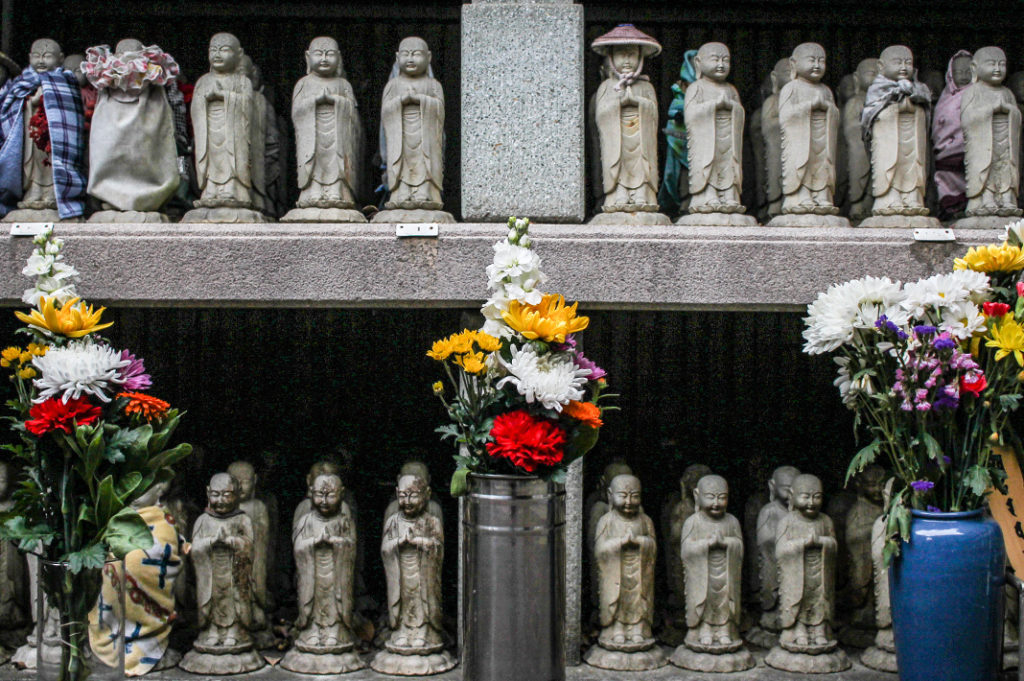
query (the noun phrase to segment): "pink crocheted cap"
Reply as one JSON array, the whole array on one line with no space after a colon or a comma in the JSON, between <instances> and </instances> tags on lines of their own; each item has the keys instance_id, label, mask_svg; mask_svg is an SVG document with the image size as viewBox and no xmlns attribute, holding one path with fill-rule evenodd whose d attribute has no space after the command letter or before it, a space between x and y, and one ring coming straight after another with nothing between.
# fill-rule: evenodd
<instances>
[{"instance_id":1,"label":"pink crocheted cap","mask_svg":"<svg viewBox=\"0 0 1024 681\"><path fill-rule=\"evenodd\" d=\"M618 45L640 45L643 57L650 57L658 55L662 49L660 43L652 37L644 33L631 24L620 24L612 30L594 40L591 47L597 54L607 55L611 47Z\"/></svg>"},{"instance_id":2,"label":"pink crocheted cap","mask_svg":"<svg viewBox=\"0 0 1024 681\"><path fill-rule=\"evenodd\" d=\"M4 67L8 72L8 78L14 78L21 73L21 68L11 59L4 53L0 51L0 66Z\"/></svg>"}]
</instances>

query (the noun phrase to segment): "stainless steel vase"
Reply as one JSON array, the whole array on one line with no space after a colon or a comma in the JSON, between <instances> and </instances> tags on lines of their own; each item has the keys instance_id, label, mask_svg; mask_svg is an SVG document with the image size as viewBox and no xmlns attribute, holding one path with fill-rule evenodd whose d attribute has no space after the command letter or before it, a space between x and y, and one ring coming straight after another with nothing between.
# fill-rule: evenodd
<instances>
[{"instance_id":1,"label":"stainless steel vase","mask_svg":"<svg viewBox=\"0 0 1024 681\"><path fill-rule=\"evenodd\" d=\"M462 665L464 681L563 681L565 677L565 491L562 485L524 476L470 474L468 479L469 489L464 506L463 592L464 596L464 641Z\"/></svg>"}]
</instances>

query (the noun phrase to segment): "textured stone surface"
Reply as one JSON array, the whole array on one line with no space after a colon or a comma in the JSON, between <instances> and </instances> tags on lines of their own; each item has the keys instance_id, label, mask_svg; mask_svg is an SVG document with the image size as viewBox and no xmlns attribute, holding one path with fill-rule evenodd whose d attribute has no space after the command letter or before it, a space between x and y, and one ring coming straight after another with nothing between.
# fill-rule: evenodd
<instances>
[{"instance_id":1,"label":"textured stone surface","mask_svg":"<svg viewBox=\"0 0 1024 681\"><path fill-rule=\"evenodd\" d=\"M582 222L585 215L584 155L583 6L566 2L489 2L462 6L462 69L461 144L462 212L464 220L504 222L510 214L527 215L548 222Z\"/></svg>"},{"instance_id":2,"label":"textured stone surface","mask_svg":"<svg viewBox=\"0 0 1024 681\"><path fill-rule=\"evenodd\" d=\"M565 638L566 664L571 666L580 664L581 620L581 591L584 578L582 561L583 533L583 503L584 499L583 480L583 471L584 459L580 458L570 464L565 485L566 491L566 515L565 526L566 548L566 567L565 571L566 585L566 615Z\"/></svg>"},{"instance_id":3,"label":"textured stone surface","mask_svg":"<svg viewBox=\"0 0 1024 681\"><path fill-rule=\"evenodd\" d=\"M492 244L507 234L504 224L441 224L439 238L395 238L395 225L119 225L57 224L55 234L67 240L66 257L82 274L81 293L96 302L139 306L477 307L487 296L485 269L493 257ZM958 242L917 243L906 229L633 226L531 225L531 233L549 278L547 286L590 308L635 309L726 309L799 310L832 283L870 274L910 280L947 270L972 245L1001 241L1002 231L976 230L957 232ZM33 247L29 238L1 238L0 247L0 304L16 305L30 281L20 273Z\"/></svg>"}]
</instances>

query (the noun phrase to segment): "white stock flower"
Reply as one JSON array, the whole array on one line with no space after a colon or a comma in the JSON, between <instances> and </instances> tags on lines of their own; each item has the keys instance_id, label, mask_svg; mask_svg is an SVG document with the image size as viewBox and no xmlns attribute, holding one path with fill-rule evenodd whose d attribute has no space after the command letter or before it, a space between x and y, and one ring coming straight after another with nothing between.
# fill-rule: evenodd
<instances>
[{"instance_id":1,"label":"white stock flower","mask_svg":"<svg viewBox=\"0 0 1024 681\"><path fill-rule=\"evenodd\" d=\"M1010 241L1011 234L1015 236L1018 243L1024 242L1024 219L1021 219L1006 225L1003 241Z\"/></svg>"},{"instance_id":2,"label":"white stock flower","mask_svg":"<svg viewBox=\"0 0 1024 681\"><path fill-rule=\"evenodd\" d=\"M892 313L903 297L900 283L885 277L866 277L830 286L828 290L819 294L816 300L808 306L808 316L803 320L807 326L803 333L805 341L803 351L813 355L832 351L853 339L854 329L874 327L875 321L883 314ZM898 325L902 322L897 319L893 321Z\"/></svg>"},{"instance_id":3,"label":"white stock flower","mask_svg":"<svg viewBox=\"0 0 1024 681\"><path fill-rule=\"evenodd\" d=\"M51 255L42 255L37 252L29 257L22 271L22 274L29 277L46 276L50 275L51 270L56 261L55 256Z\"/></svg>"},{"instance_id":4,"label":"white stock flower","mask_svg":"<svg viewBox=\"0 0 1024 681\"><path fill-rule=\"evenodd\" d=\"M509 375L498 382L496 387L500 389L507 383L514 385L520 394L524 396L528 403L538 402L546 408L561 411L563 406L571 400L580 400L584 395L583 389L592 370L577 367L568 353L551 353L539 357L531 346L518 347L513 345L511 349L511 361L500 360Z\"/></svg>"},{"instance_id":5,"label":"white stock flower","mask_svg":"<svg viewBox=\"0 0 1024 681\"><path fill-rule=\"evenodd\" d=\"M492 264L487 266L486 271L490 288L495 289L505 281L518 281L525 277L540 278L540 257L531 249L511 244L506 241L500 241L494 244L494 256Z\"/></svg>"},{"instance_id":6,"label":"white stock flower","mask_svg":"<svg viewBox=\"0 0 1024 681\"><path fill-rule=\"evenodd\" d=\"M43 297L55 298L59 304L63 305L72 299L78 296L74 283L65 283L53 277L39 277L34 287L26 290L21 298L23 302L36 308Z\"/></svg>"},{"instance_id":7,"label":"white stock flower","mask_svg":"<svg viewBox=\"0 0 1024 681\"><path fill-rule=\"evenodd\" d=\"M834 361L838 366L838 376L834 382L840 393L844 405L853 409L858 395L863 394L870 395L876 393L874 385L869 375L863 375L855 379L852 376L850 369L851 359L847 357L834 357Z\"/></svg>"},{"instance_id":8,"label":"white stock flower","mask_svg":"<svg viewBox=\"0 0 1024 681\"><path fill-rule=\"evenodd\" d=\"M89 342L77 342L62 348L52 349L45 355L33 358L32 364L41 374L34 381L34 385L41 390L34 402L38 403L50 398L60 396L66 402L83 394L92 395L104 403L112 399L107 393L116 389L124 382L118 370L130 365L130 360L122 359L122 352L106 345Z\"/></svg>"}]
</instances>

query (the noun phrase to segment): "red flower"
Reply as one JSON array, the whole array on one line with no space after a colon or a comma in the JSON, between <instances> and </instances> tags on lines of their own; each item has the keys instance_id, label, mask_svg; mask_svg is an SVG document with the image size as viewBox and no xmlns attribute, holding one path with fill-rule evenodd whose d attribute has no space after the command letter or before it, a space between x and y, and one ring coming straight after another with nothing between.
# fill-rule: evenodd
<instances>
[{"instance_id":1,"label":"red flower","mask_svg":"<svg viewBox=\"0 0 1024 681\"><path fill-rule=\"evenodd\" d=\"M980 394L987 386L987 380L984 374L979 372L972 372L964 375L960 379L960 385L961 391L973 394L977 398Z\"/></svg>"},{"instance_id":2,"label":"red flower","mask_svg":"<svg viewBox=\"0 0 1024 681\"><path fill-rule=\"evenodd\" d=\"M983 305L983 311L986 316L991 317L1000 317L1006 315L1010 310L1010 306L1004 303L990 302L985 302Z\"/></svg>"},{"instance_id":3,"label":"red flower","mask_svg":"<svg viewBox=\"0 0 1024 681\"><path fill-rule=\"evenodd\" d=\"M565 431L554 421L535 417L525 410L518 410L496 416L491 432L494 442L485 444L491 456L509 459L516 466L527 472L534 472L538 466L552 466L558 464L563 458L567 437Z\"/></svg>"},{"instance_id":4,"label":"red flower","mask_svg":"<svg viewBox=\"0 0 1024 681\"><path fill-rule=\"evenodd\" d=\"M1017 293L1019 297L1024 297L1024 282L1018 282L1017 281L1016 286Z\"/></svg>"},{"instance_id":5,"label":"red flower","mask_svg":"<svg viewBox=\"0 0 1024 681\"><path fill-rule=\"evenodd\" d=\"M101 408L92 404L86 397L70 399L66 404L61 398L50 398L41 403L34 405L29 412L32 419L25 422L26 429L35 435L40 437L51 431L62 430L66 433L71 434L75 423L82 425L91 424L101 416L102 412Z\"/></svg>"}]
</instances>

